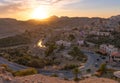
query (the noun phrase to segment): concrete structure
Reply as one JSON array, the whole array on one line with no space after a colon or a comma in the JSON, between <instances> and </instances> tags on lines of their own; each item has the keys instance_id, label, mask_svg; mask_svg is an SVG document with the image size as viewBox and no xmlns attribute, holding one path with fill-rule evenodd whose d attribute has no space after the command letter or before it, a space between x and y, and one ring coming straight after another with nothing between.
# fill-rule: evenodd
<instances>
[{"instance_id":1,"label":"concrete structure","mask_svg":"<svg viewBox=\"0 0 120 83\"><path fill-rule=\"evenodd\" d=\"M120 52L114 52L113 53L112 52L110 56L114 62L120 63Z\"/></svg>"},{"instance_id":2,"label":"concrete structure","mask_svg":"<svg viewBox=\"0 0 120 83\"><path fill-rule=\"evenodd\" d=\"M106 53L110 55L110 54L114 52L118 52L118 48L114 47L114 45L109 45L104 44L100 45L100 50L102 50L106 52Z\"/></svg>"},{"instance_id":3,"label":"concrete structure","mask_svg":"<svg viewBox=\"0 0 120 83\"><path fill-rule=\"evenodd\" d=\"M77 44L80 46L84 45L84 40L80 40L76 42L78 43Z\"/></svg>"},{"instance_id":4,"label":"concrete structure","mask_svg":"<svg viewBox=\"0 0 120 83\"><path fill-rule=\"evenodd\" d=\"M71 45L71 43L66 41L60 40L55 42L57 43L56 44L60 46L61 45L65 46L66 47L70 47Z\"/></svg>"},{"instance_id":5,"label":"concrete structure","mask_svg":"<svg viewBox=\"0 0 120 83\"><path fill-rule=\"evenodd\" d=\"M114 76L118 78L120 78L120 71L116 71L118 72L114 72Z\"/></svg>"},{"instance_id":6,"label":"concrete structure","mask_svg":"<svg viewBox=\"0 0 120 83\"><path fill-rule=\"evenodd\" d=\"M120 65L118 65L120 62L120 53L118 49L119 48L117 48L113 45L109 45L104 44L100 45L100 53L104 54L109 56L109 61L110 63L115 65L118 66Z\"/></svg>"},{"instance_id":7,"label":"concrete structure","mask_svg":"<svg viewBox=\"0 0 120 83\"><path fill-rule=\"evenodd\" d=\"M88 33L91 35L95 35L100 36L110 36L111 35L110 32L102 32L96 31L92 31Z\"/></svg>"}]
</instances>

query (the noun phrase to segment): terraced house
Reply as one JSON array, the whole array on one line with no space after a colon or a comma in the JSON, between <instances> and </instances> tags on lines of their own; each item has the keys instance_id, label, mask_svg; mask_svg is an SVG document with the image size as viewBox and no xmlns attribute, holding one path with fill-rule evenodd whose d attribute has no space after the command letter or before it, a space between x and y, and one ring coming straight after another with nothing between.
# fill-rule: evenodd
<instances>
[{"instance_id":1,"label":"terraced house","mask_svg":"<svg viewBox=\"0 0 120 83\"><path fill-rule=\"evenodd\" d=\"M100 51L101 53L106 55L109 56L109 62L114 63L112 64L116 63L114 64L118 63L116 64L120 63L120 54L119 49L114 46L115 45L109 45L103 44L101 45L100 46Z\"/></svg>"}]
</instances>

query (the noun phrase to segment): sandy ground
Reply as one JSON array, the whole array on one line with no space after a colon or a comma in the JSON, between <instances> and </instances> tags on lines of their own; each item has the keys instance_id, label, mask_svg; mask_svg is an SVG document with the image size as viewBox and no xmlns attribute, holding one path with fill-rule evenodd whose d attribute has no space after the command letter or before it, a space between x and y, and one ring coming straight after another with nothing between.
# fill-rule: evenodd
<instances>
[{"instance_id":1,"label":"sandy ground","mask_svg":"<svg viewBox=\"0 0 120 83\"><path fill-rule=\"evenodd\" d=\"M17 79L20 83L21 80L21 83L119 83L115 81L110 79L100 78L93 77L85 79L86 80L82 80L78 82L70 81L66 81L55 77L51 77L42 75L33 75L29 76L21 77L16 77L16 81Z\"/></svg>"}]
</instances>

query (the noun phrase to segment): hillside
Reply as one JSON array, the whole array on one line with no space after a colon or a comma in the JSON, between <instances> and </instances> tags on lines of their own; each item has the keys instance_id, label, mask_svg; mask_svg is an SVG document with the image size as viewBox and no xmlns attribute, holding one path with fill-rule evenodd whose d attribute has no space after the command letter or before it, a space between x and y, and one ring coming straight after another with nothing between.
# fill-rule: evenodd
<instances>
[{"instance_id":1,"label":"hillside","mask_svg":"<svg viewBox=\"0 0 120 83\"><path fill-rule=\"evenodd\" d=\"M4 67L0 67L0 83L75 83L77 82L72 81L68 81L60 79L55 77L51 77L38 74L28 76L20 77L13 77L12 74L7 72ZM117 83L119 83L113 80L102 78L98 78L94 77L92 78L88 78L77 83ZM97 82L96 81L97 79Z\"/></svg>"},{"instance_id":2,"label":"hillside","mask_svg":"<svg viewBox=\"0 0 120 83\"><path fill-rule=\"evenodd\" d=\"M25 29L25 26L21 24L21 22L14 19L4 18L2 19L1 17L0 22L0 38L4 38L10 36L14 36L14 35L23 33Z\"/></svg>"},{"instance_id":3,"label":"hillside","mask_svg":"<svg viewBox=\"0 0 120 83\"><path fill-rule=\"evenodd\" d=\"M101 18L96 18L98 17L93 18L81 17L70 17L72 18L66 17L61 17L53 16L43 21L37 20L36 20L20 21L15 19L5 18L0 18L0 38L9 37L7 36L12 36L14 35L23 33L26 29L29 30L36 30L37 28L46 27L53 28L57 28L61 29L63 28L67 29L72 28L87 29L91 29L104 28L102 29L107 28L113 28L119 30L120 26L120 17L119 15L117 16L113 16L107 19Z\"/></svg>"}]
</instances>

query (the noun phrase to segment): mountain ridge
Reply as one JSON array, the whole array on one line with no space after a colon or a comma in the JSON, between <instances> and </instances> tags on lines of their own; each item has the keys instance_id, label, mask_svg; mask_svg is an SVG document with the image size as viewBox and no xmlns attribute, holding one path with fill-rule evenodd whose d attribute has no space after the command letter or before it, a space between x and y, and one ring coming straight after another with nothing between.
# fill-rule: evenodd
<instances>
[{"instance_id":1,"label":"mountain ridge","mask_svg":"<svg viewBox=\"0 0 120 83\"><path fill-rule=\"evenodd\" d=\"M93 28L98 27L96 28L107 27L114 28L119 26L120 24L120 15L116 15L118 16L112 16L109 18L91 17L93 18L83 17L69 17L65 16L61 17L53 16L47 19L42 21L40 20L30 19L32 20L22 21L11 18L0 18L0 38L4 38L5 37L14 35L23 33L24 32L26 31L24 30L32 30L36 28L39 28L44 26L48 27L67 28L75 27L84 28Z\"/></svg>"}]
</instances>

